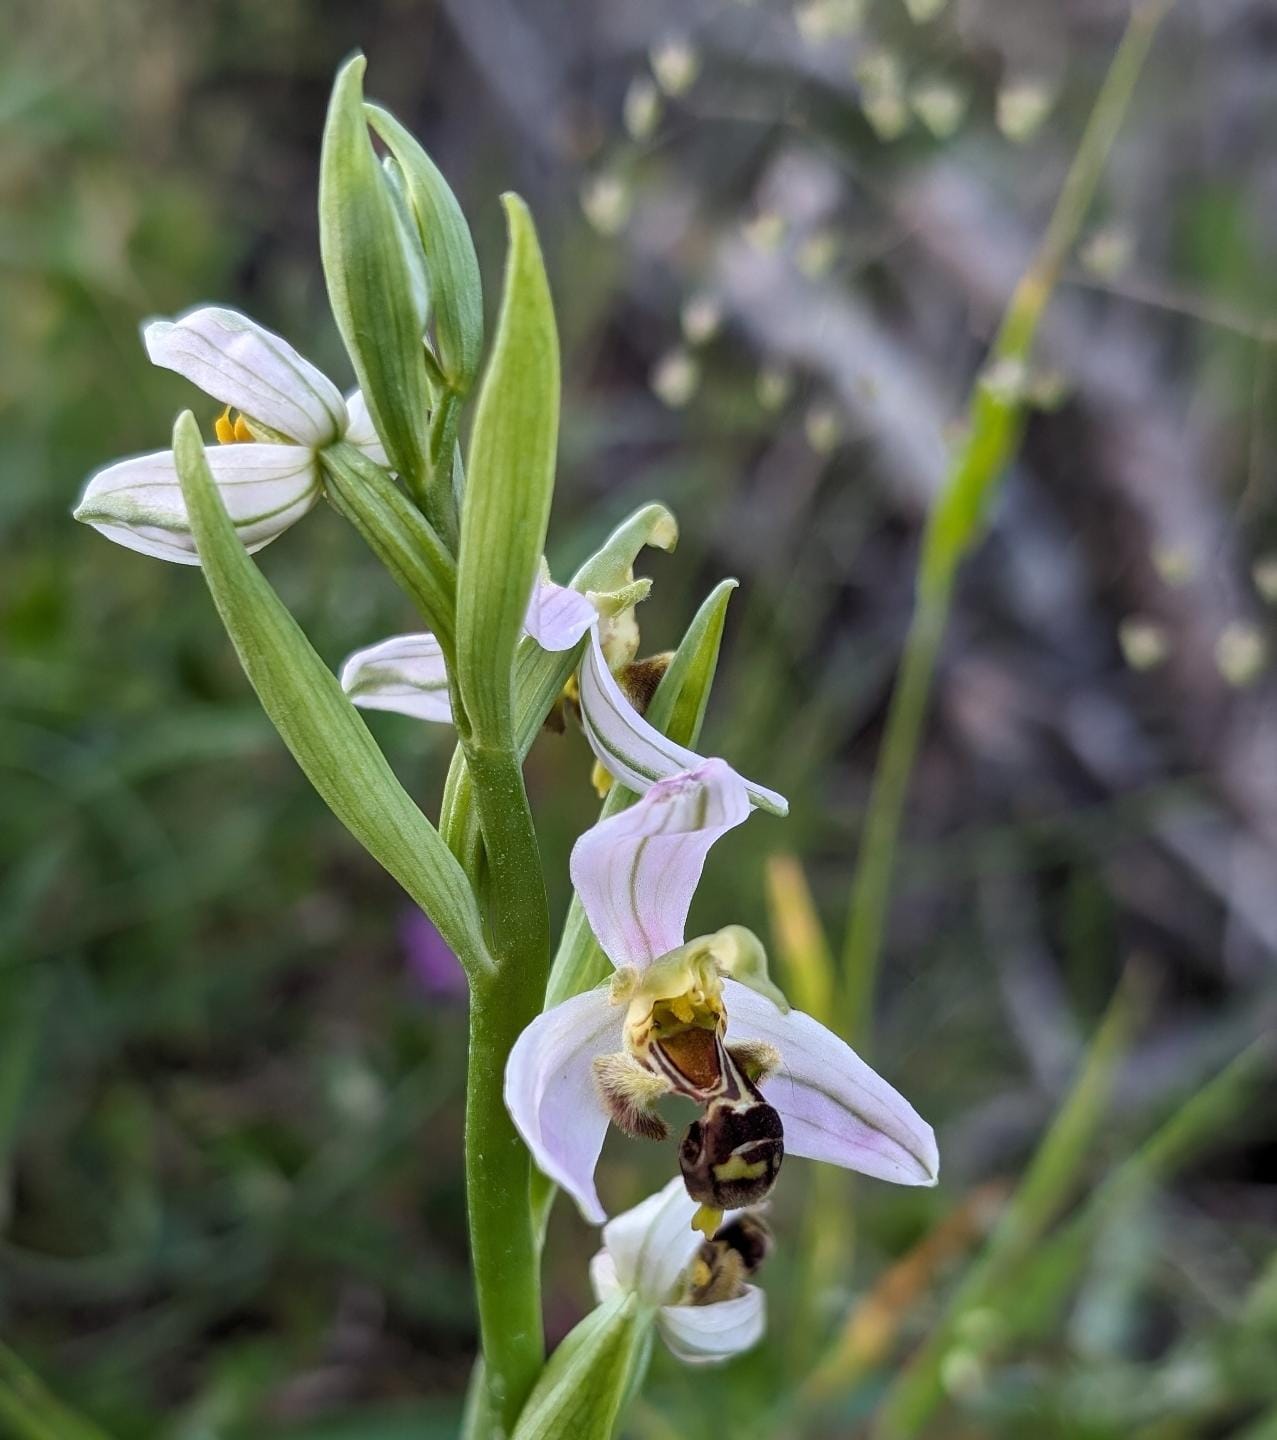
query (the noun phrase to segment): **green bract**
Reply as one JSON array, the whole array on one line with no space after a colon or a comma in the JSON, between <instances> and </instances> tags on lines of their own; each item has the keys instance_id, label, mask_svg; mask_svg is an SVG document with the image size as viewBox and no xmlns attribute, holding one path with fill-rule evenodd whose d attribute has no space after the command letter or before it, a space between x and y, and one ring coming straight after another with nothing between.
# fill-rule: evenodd
<instances>
[{"instance_id":1,"label":"green bract","mask_svg":"<svg viewBox=\"0 0 1277 1440\"><path fill-rule=\"evenodd\" d=\"M510 231L502 305L490 360L481 386L470 447L461 525L457 606L457 680L470 726L479 745L514 749L513 661L529 599L541 562L554 484L559 412L559 352L552 302L534 227L523 201L509 194L504 199Z\"/></svg>"},{"instance_id":2,"label":"green bract","mask_svg":"<svg viewBox=\"0 0 1277 1440\"><path fill-rule=\"evenodd\" d=\"M196 420L188 410L178 417L174 431L174 452L192 530L209 590L243 667L266 712L315 789L346 827L427 913L473 978L490 969L477 906L461 869L434 828L408 796L341 686L243 548L212 479Z\"/></svg>"},{"instance_id":3,"label":"green bract","mask_svg":"<svg viewBox=\"0 0 1277 1440\"><path fill-rule=\"evenodd\" d=\"M516 1426L512 1440L605 1440L611 1436L622 1405L645 1365L651 1346L652 1313L631 1293L618 1294L588 1314L558 1346L533 1390Z\"/></svg>"}]
</instances>

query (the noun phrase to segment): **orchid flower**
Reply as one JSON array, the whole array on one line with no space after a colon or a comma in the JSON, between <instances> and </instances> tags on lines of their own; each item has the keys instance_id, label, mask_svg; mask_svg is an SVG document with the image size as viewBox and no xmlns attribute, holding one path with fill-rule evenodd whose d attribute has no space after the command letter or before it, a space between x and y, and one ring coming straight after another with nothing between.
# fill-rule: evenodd
<instances>
[{"instance_id":1,"label":"orchid flower","mask_svg":"<svg viewBox=\"0 0 1277 1440\"><path fill-rule=\"evenodd\" d=\"M754 1346L763 1336L766 1320L764 1292L747 1282L767 1253L771 1242L765 1227L748 1211L727 1215L722 1226L707 1240L691 1227L695 1205L676 1178L654 1195L608 1222L603 1231L603 1246L590 1263L591 1285L600 1304L621 1292L633 1293L654 1318L656 1327L672 1354L685 1363L696 1365L720 1363Z\"/></svg>"},{"instance_id":2,"label":"orchid flower","mask_svg":"<svg viewBox=\"0 0 1277 1440\"><path fill-rule=\"evenodd\" d=\"M280 337L235 311L204 306L173 321L154 320L144 328L143 339L152 363L183 375L227 408L214 424L219 445L207 450L208 464L236 530L250 553L261 549L309 511L322 494L318 451L344 439L384 466L386 458L359 390L344 398L335 385ZM177 563L199 565L171 449L122 460L92 475L73 514L126 548Z\"/></svg>"},{"instance_id":3,"label":"orchid flower","mask_svg":"<svg viewBox=\"0 0 1277 1440\"><path fill-rule=\"evenodd\" d=\"M713 758L652 785L634 806L598 823L578 839L571 856L571 876L595 935L617 972L610 983L579 995L536 1017L515 1043L506 1069L505 1096L512 1118L542 1171L571 1194L587 1220L601 1224L604 1215L593 1177L609 1122L630 1135L661 1139L668 1131L654 1104L672 1092L692 1099L703 1111L681 1141L680 1164L688 1193L704 1207L706 1224L722 1209L759 1202L770 1190L786 1151L905 1185L931 1185L937 1179L938 1159L933 1132L906 1101L828 1028L789 1006L766 978L765 956L757 939L738 925L685 942L685 920L710 847L750 814L750 788L723 760Z\"/></svg>"},{"instance_id":4,"label":"orchid flower","mask_svg":"<svg viewBox=\"0 0 1277 1440\"><path fill-rule=\"evenodd\" d=\"M615 779L640 795L658 780L669 778L703 763L701 756L663 735L640 715L620 687L606 653L611 643L615 610L607 596L590 596L556 584L545 575L535 584L524 620L524 631L545 650L565 651L590 634L577 679L583 728L597 758ZM343 665L339 679L356 706L394 712L425 720L446 723L452 720L445 657L435 637L427 633L399 635L353 653ZM745 781L750 804L782 816L788 811L784 797L751 781ZM633 605L621 607L622 633L629 628Z\"/></svg>"}]
</instances>

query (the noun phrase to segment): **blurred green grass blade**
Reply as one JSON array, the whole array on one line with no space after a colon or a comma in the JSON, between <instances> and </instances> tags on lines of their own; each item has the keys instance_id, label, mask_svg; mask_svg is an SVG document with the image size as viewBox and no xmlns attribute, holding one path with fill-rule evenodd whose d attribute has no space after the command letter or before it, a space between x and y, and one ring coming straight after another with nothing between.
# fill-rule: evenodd
<instances>
[{"instance_id":1,"label":"blurred green grass blade","mask_svg":"<svg viewBox=\"0 0 1277 1440\"><path fill-rule=\"evenodd\" d=\"M19 1131L43 1044L55 982L54 972L47 966L32 966L7 977L4 986L4 1002L0 1012L0 1173L0 1229L8 1208L9 1162Z\"/></svg>"},{"instance_id":2,"label":"blurred green grass blade","mask_svg":"<svg viewBox=\"0 0 1277 1440\"><path fill-rule=\"evenodd\" d=\"M504 196L509 235L503 299L490 359L480 389L468 457L457 580L457 678L465 713L457 726L470 728L479 747L515 750L513 663L529 600L541 561L554 486L557 455L560 381L557 331L547 277L531 215L518 196Z\"/></svg>"},{"instance_id":3,"label":"blurred green grass blade","mask_svg":"<svg viewBox=\"0 0 1277 1440\"><path fill-rule=\"evenodd\" d=\"M1006 1335L1017 1336L1047 1333L1058 1318L1072 1286L1094 1246L1098 1232L1135 1209L1145 1197L1223 1135L1236 1136L1239 1116L1253 1115L1261 1080L1273 1069L1272 1044L1262 1040L1251 1045L1208 1082L1184 1101L1137 1150L1109 1173L1066 1224L1041 1247L1000 1303ZM1266 1294L1270 1299L1277 1268L1270 1270L1250 1297L1257 1313L1262 1310Z\"/></svg>"},{"instance_id":4,"label":"blurred green grass blade","mask_svg":"<svg viewBox=\"0 0 1277 1440\"><path fill-rule=\"evenodd\" d=\"M696 745L718 661L728 602L738 582L728 579L719 583L704 601L685 634L648 707L647 717L654 727L682 745ZM585 990L606 976L608 963L592 933L578 897L572 897L560 944L553 962L545 1002L547 1009ZM634 793L615 783L601 806L599 820L620 812L636 800Z\"/></svg>"},{"instance_id":5,"label":"blurred green grass blade","mask_svg":"<svg viewBox=\"0 0 1277 1440\"><path fill-rule=\"evenodd\" d=\"M24 1363L6 1347L0 1344L0 1421L6 1435L14 1440L108 1440L107 1433L66 1407Z\"/></svg>"},{"instance_id":6,"label":"blurred green grass blade","mask_svg":"<svg viewBox=\"0 0 1277 1440\"><path fill-rule=\"evenodd\" d=\"M888 1389L878 1413L874 1432L875 1440L906 1440L919 1434L943 1398L942 1365L966 1315L983 1304L1026 1257L1071 1200L1107 1112L1115 1072L1127 1048L1143 1002L1138 983L1129 971L1111 1002L1072 1087L1051 1124L984 1251L970 1267L922 1346Z\"/></svg>"},{"instance_id":7,"label":"blurred green grass blade","mask_svg":"<svg viewBox=\"0 0 1277 1440\"><path fill-rule=\"evenodd\" d=\"M867 1051L901 821L958 567L983 535L986 515L1023 432L1027 373L1039 322L1054 289L1062 265L1082 225L1155 34L1171 0L1144 0L1135 7L1111 64L1034 260L1014 291L992 349L990 364L978 382L969 406L967 438L950 467L924 527L913 614L891 703L864 823L852 887L843 959L846 1025L855 1044Z\"/></svg>"},{"instance_id":8,"label":"blurred green grass blade","mask_svg":"<svg viewBox=\"0 0 1277 1440\"><path fill-rule=\"evenodd\" d=\"M315 789L342 823L429 915L472 977L489 969L478 910L465 876L436 831L403 789L356 709L237 538L209 472L198 427L190 412L183 412L174 428L174 450L205 580L244 669L265 710Z\"/></svg>"}]
</instances>

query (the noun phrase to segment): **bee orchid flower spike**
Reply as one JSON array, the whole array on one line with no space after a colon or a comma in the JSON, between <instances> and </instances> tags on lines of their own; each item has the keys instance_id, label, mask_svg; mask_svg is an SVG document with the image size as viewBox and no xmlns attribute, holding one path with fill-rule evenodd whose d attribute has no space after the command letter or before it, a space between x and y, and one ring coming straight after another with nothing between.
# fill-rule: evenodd
<instances>
[{"instance_id":1,"label":"bee orchid flower spike","mask_svg":"<svg viewBox=\"0 0 1277 1440\"><path fill-rule=\"evenodd\" d=\"M601 1224L604 1216L593 1175L609 1123L633 1136L662 1139L667 1128L653 1107L671 1092L692 1099L703 1111L682 1139L679 1158L687 1193L703 1207L697 1223L709 1233L725 1209L759 1203L771 1189L786 1151L899 1183L930 1186L938 1176L938 1158L933 1132L908 1102L825 1026L789 1006L767 978L765 953L754 935L737 925L685 942L685 922L708 852L716 840L749 817L752 791L724 760L710 759L651 785L635 806L600 822L578 840L571 857L571 876L595 935L617 972L610 983L567 1000L533 1020L514 1045L506 1071L505 1103L542 1171L571 1194L587 1220Z\"/></svg>"},{"instance_id":2,"label":"bee orchid flower spike","mask_svg":"<svg viewBox=\"0 0 1277 1440\"><path fill-rule=\"evenodd\" d=\"M335 385L280 337L234 310L203 306L173 321L154 320L144 327L143 337L151 362L181 374L226 407L214 425L219 444L206 452L210 471L238 535L250 553L263 548L313 508L322 495L318 452L344 439L381 465L387 461L358 389L345 398ZM200 564L172 450L163 450L119 461L92 475L74 511L75 517L122 546L159 558L188 565Z\"/></svg>"}]
</instances>

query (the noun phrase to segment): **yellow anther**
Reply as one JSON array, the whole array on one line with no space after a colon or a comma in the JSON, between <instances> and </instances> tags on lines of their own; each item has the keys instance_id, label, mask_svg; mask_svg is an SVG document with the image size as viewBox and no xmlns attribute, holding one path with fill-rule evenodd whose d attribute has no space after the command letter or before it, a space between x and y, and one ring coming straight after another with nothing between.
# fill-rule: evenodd
<instances>
[{"instance_id":1,"label":"yellow anther","mask_svg":"<svg viewBox=\"0 0 1277 1440\"><path fill-rule=\"evenodd\" d=\"M691 1222L691 1228L703 1234L707 1240L712 1239L722 1224L723 1210L702 1205L697 1210Z\"/></svg>"},{"instance_id":2,"label":"yellow anther","mask_svg":"<svg viewBox=\"0 0 1277 1440\"><path fill-rule=\"evenodd\" d=\"M216 438L220 444L246 443L255 441L256 437L242 414L236 414L232 420L232 407L227 405L223 412L214 422L214 429Z\"/></svg>"}]
</instances>

